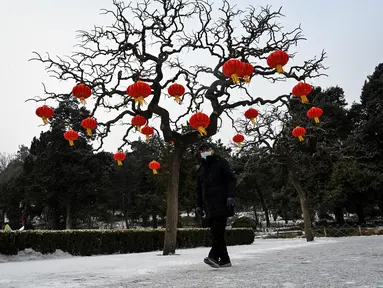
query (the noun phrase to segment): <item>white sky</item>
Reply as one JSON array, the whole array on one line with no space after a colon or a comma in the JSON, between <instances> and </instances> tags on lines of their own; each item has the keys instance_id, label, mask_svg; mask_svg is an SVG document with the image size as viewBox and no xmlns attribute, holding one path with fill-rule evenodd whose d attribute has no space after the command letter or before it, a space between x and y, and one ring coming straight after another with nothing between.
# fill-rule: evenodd
<instances>
[{"instance_id":1,"label":"white sky","mask_svg":"<svg viewBox=\"0 0 383 288\"><path fill-rule=\"evenodd\" d=\"M38 135L43 129L40 125L42 120L35 116L35 110L38 104L32 102L24 103L26 99L38 95L42 96L42 81L46 84L49 90L61 92L62 85L54 79L49 79L42 64L28 61L32 56L32 51L48 52L52 55L70 55L76 42L76 30L89 30L95 25L104 25L111 24L109 18L99 14L101 8L112 8L112 0L69 0L63 1L41 0L32 1L21 0L17 1L0 1L0 29L1 33L0 52L0 78L2 103L0 107L0 152L15 152L21 143L29 146L33 137ZM329 76L309 82L324 87L338 85L344 89L348 103L359 100L361 88L367 76L373 72L375 66L382 62L383 41L381 36L383 1L376 0L362 1L330 0L313 1L293 0L288 1L278 0L269 1L231 0L232 3L241 3L240 7L272 4L275 8L284 5L282 12L287 16L280 20L288 31L301 23L304 35L309 39L296 48L299 54L294 61L302 61L320 53L322 49L326 50L329 57L325 63L331 68L327 71ZM272 84L258 80L252 84L251 92L256 96L273 97L290 92L293 82ZM125 129L117 129L106 144L105 150L114 151L120 144ZM234 132L228 124L218 137L222 137L224 142L229 142Z\"/></svg>"}]
</instances>

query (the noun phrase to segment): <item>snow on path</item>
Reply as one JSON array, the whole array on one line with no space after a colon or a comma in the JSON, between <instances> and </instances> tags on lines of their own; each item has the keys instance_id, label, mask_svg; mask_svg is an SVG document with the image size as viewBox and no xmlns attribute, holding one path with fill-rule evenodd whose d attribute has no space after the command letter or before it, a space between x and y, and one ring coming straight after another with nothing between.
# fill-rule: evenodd
<instances>
[{"instance_id":1,"label":"snow on path","mask_svg":"<svg viewBox=\"0 0 383 288\"><path fill-rule=\"evenodd\" d=\"M178 250L179 255L163 257L157 252L134 254L82 257L73 257L60 259L0 263L0 287L9 288L32 287L30 288L81 287L123 288L128 287L194 287L198 288L211 287L252 287L308 287L312 288L327 287L383 287L383 236L371 236L369 237L329 238L318 239L313 243L307 243L302 239L274 240L256 240L253 245L229 247L229 252L232 258L233 267L214 270L201 262L208 252L208 248L202 248Z\"/></svg>"}]
</instances>

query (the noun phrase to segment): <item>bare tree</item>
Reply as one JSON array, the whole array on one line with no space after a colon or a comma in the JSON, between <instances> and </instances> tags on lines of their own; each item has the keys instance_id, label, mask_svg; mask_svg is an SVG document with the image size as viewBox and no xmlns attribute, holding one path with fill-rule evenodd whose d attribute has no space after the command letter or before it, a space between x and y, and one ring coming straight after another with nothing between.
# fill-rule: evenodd
<instances>
[{"instance_id":1,"label":"bare tree","mask_svg":"<svg viewBox=\"0 0 383 288\"><path fill-rule=\"evenodd\" d=\"M5 153L4 152L0 152L0 173L3 172L14 158L14 155Z\"/></svg>"},{"instance_id":2,"label":"bare tree","mask_svg":"<svg viewBox=\"0 0 383 288\"><path fill-rule=\"evenodd\" d=\"M220 117L238 107L256 104L274 104L289 98L289 94L278 96L271 100L251 97L242 81L236 85L221 72L222 65L233 57L253 64L254 72L252 76L262 77L274 81L282 81L287 78L303 81L308 78L318 77L322 75L324 52L317 58L305 61L301 66L292 66L282 74L277 74L276 70L267 66L265 60L270 53L279 50L287 51L304 38L300 27L287 32L276 21L283 16L280 9L275 11L268 7L258 9L251 7L243 11L224 0L219 9L220 17L213 20L213 5L204 0L141 0L134 4L114 1L115 9L102 11L114 18L114 23L107 27L95 27L91 32L80 31L80 51L67 58L43 56L37 53L33 59L44 63L51 76L61 80L83 83L91 88L95 102L91 115L95 115L102 111L117 111L117 116L104 121L99 121L98 138L100 142L100 149L113 126L124 121L129 116L142 115L151 122L157 116L160 120L160 130L166 142L174 142L174 148L171 157L166 228L163 255L175 253L178 213L179 168L186 147L201 140L201 136L198 132L185 129L184 124L187 116L200 110L203 105L210 104L213 111L210 115L210 121L205 138L215 135L221 126ZM161 96L170 84L181 81L186 84L186 92L183 97L183 111L176 116L170 115L169 110L164 107L165 100ZM147 106L140 106L126 95L126 87L133 81L141 80L151 85L151 99ZM70 93L60 94L49 92L44 88L47 96L33 98L37 101L55 100L64 102ZM247 100L235 101L231 95L235 89L242 89L246 94ZM130 124L123 135L121 148L130 143L128 137L134 130ZM209 56L213 65L208 66L203 60L196 57L196 51ZM185 65L185 58L193 54L194 65Z\"/></svg>"}]
</instances>

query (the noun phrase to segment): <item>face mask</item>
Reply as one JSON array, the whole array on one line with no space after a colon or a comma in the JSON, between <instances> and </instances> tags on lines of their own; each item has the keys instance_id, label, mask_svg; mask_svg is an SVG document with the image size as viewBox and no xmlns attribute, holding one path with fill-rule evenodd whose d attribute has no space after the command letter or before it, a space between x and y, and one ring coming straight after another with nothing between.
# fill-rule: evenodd
<instances>
[{"instance_id":1,"label":"face mask","mask_svg":"<svg viewBox=\"0 0 383 288\"><path fill-rule=\"evenodd\" d=\"M206 157L211 156L211 152L209 151L203 151L205 152L201 152L201 157L204 159L206 159Z\"/></svg>"}]
</instances>

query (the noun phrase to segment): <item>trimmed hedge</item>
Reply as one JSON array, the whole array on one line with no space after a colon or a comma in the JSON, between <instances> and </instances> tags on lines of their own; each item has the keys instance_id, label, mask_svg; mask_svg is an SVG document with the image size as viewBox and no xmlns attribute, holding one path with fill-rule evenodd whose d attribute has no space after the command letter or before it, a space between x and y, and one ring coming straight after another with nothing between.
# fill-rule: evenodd
<instances>
[{"instance_id":1,"label":"trimmed hedge","mask_svg":"<svg viewBox=\"0 0 383 288\"><path fill-rule=\"evenodd\" d=\"M244 216L237 219L232 223L232 227L235 228L251 228L255 230L256 228L256 222L254 219L247 217Z\"/></svg>"},{"instance_id":2,"label":"trimmed hedge","mask_svg":"<svg viewBox=\"0 0 383 288\"><path fill-rule=\"evenodd\" d=\"M123 253L148 252L163 249L164 229L154 229L152 230L67 230L62 231L40 230L17 232L0 232L0 254L16 255L18 251L30 248L44 254L52 253L59 249L74 255L88 256L93 255ZM177 248L187 248L209 246L211 245L211 239L209 229L178 229L177 238ZM226 231L226 237L227 245L247 245L253 243L255 235L253 229L232 229Z\"/></svg>"}]
</instances>

